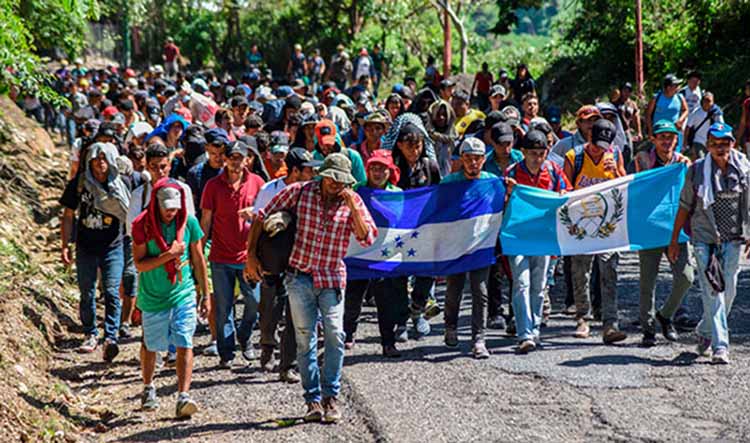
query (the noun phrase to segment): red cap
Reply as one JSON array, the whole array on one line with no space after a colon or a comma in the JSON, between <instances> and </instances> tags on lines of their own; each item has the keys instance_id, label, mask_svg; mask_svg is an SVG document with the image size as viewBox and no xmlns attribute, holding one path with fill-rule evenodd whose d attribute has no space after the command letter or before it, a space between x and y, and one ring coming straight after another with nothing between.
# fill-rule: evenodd
<instances>
[{"instance_id":1,"label":"red cap","mask_svg":"<svg viewBox=\"0 0 750 443\"><path fill-rule=\"evenodd\" d=\"M576 117L577 120L587 120L593 117L601 117L600 112L596 106L592 105L584 105L577 110Z\"/></svg>"},{"instance_id":2,"label":"red cap","mask_svg":"<svg viewBox=\"0 0 750 443\"><path fill-rule=\"evenodd\" d=\"M395 165L392 155L392 151L384 149L378 149L372 153L370 158L366 161L366 170L373 164L377 163L386 166L390 171L389 182L394 185L398 183L400 176L400 170Z\"/></svg>"},{"instance_id":3,"label":"red cap","mask_svg":"<svg viewBox=\"0 0 750 443\"><path fill-rule=\"evenodd\" d=\"M120 111L114 106L108 106L103 110L101 114L103 118L110 118L112 117Z\"/></svg>"},{"instance_id":4,"label":"red cap","mask_svg":"<svg viewBox=\"0 0 750 443\"><path fill-rule=\"evenodd\" d=\"M327 145L334 144L336 141L336 127L332 120L327 119L323 119L315 125L315 134L317 139L319 143Z\"/></svg>"},{"instance_id":5,"label":"red cap","mask_svg":"<svg viewBox=\"0 0 750 443\"><path fill-rule=\"evenodd\" d=\"M368 55L368 52L366 48L362 48L360 52L360 55L364 56Z\"/></svg>"},{"instance_id":6,"label":"red cap","mask_svg":"<svg viewBox=\"0 0 750 443\"><path fill-rule=\"evenodd\" d=\"M131 77L136 77L135 71L133 69L129 68L127 69L126 69L124 73L124 77L128 78Z\"/></svg>"},{"instance_id":7,"label":"red cap","mask_svg":"<svg viewBox=\"0 0 750 443\"><path fill-rule=\"evenodd\" d=\"M191 112L190 109L183 107L178 107L180 108L176 108L173 112L183 117L188 123L192 123L193 117Z\"/></svg>"}]
</instances>

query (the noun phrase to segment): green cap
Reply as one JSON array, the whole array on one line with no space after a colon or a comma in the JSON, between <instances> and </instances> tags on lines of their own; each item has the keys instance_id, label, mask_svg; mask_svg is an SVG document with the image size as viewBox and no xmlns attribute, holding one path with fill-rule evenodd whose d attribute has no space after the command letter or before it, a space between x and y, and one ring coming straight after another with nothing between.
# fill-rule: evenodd
<instances>
[{"instance_id":1,"label":"green cap","mask_svg":"<svg viewBox=\"0 0 750 443\"><path fill-rule=\"evenodd\" d=\"M328 177L340 183L347 185L352 185L356 183L355 178L351 175L352 164L345 154L339 153L331 153L325 158L317 176L324 177Z\"/></svg>"},{"instance_id":2,"label":"green cap","mask_svg":"<svg viewBox=\"0 0 750 443\"><path fill-rule=\"evenodd\" d=\"M668 120L663 119L658 121L654 124L653 131L654 135L662 133L667 133L680 134L674 123Z\"/></svg>"}]
</instances>

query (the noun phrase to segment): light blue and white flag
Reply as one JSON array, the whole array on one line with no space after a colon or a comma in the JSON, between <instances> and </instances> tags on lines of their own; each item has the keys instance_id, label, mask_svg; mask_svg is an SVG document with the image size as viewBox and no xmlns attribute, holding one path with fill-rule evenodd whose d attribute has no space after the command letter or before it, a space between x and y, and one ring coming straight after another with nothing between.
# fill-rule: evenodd
<instances>
[{"instance_id":1,"label":"light blue and white flag","mask_svg":"<svg viewBox=\"0 0 750 443\"><path fill-rule=\"evenodd\" d=\"M501 243L505 255L527 255L531 256L554 255L559 256L648 249L667 246L670 242L674 222L679 206L679 197L684 181L686 168L685 164L675 164L608 181L563 195L527 186L515 186L508 204L501 231ZM680 241L688 241L683 233Z\"/></svg>"},{"instance_id":2,"label":"light blue and white flag","mask_svg":"<svg viewBox=\"0 0 750 443\"><path fill-rule=\"evenodd\" d=\"M378 228L378 236L373 246L362 248L356 240L352 239L345 261L349 279L363 279L409 275L435 276L455 274L491 265L496 261L494 252L502 219L505 195L504 185L500 179L482 179L445 184L401 192L388 192L362 188L358 191L371 213Z\"/></svg>"}]
</instances>

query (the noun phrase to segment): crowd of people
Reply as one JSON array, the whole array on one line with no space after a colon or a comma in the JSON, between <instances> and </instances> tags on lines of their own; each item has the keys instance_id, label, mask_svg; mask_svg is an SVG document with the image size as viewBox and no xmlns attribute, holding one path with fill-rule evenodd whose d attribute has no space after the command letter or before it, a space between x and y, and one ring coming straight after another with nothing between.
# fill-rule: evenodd
<instances>
[{"instance_id":1,"label":"crowd of people","mask_svg":"<svg viewBox=\"0 0 750 443\"><path fill-rule=\"evenodd\" d=\"M78 350L91 354L101 346L104 360L110 362L118 356L120 340L137 334L133 326L141 324L141 367L144 385L140 406L149 411L160 406L153 380L157 365L176 365L178 390L177 417L193 415L199 407L189 395L196 324L207 322L211 335L201 358L215 358L219 368L232 369L241 359L278 374L282 381L302 384L306 406L305 421L336 422L342 418L338 398L344 354L356 345L361 306L375 304L384 359L401 357L396 344L430 335L433 321L443 311L446 347L457 347L459 311L467 275L471 300L471 354L480 360L491 356L484 337L489 327L516 337L519 355L538 349L551 311L550 288L564 279L567 296L562 311L575 319L574 337L590 338L592 321L603 323L602 340L608 346L628 338L618 323L618 253L563 257L505 256L498 240L496 264L457 275L348 280L344 257L351 241L371 246L379 232L358 191L367 188L395 192L466 180L503 179L510 194L517 184L563 193L677 162L689 165L672 236L663 248L639 251L641 345L654 347L658 330L669 342L678 340L677 327L692 320L681 302L698 274L704 313L696 328L699 352L719 364L729 364L728 318L736 292L741 246L750 242L750 163L742 152L749 113L744 113L738 134L727 124L711 93L700 88L700 73L691 73L684 88L674 74L667 77L642 114L626 82L607 100L573 109L541 105L536 85L526 66L519 66L513 79L503 69L496 80L486 64L469 89L440 75L431 57L422 79L406 78L379 100L377 93L384 62L363 48L353 64L342 45L327 66L317 51L311 61L296 45L285 76L261 70L262 56L255 45L248 54L248 72L237 78L208 71L182 73L172 57L168 71L158 64L140 72L130 68L87 69L80 61L56 70L57 89L71 101L69 109L53 109L29 97L16 97L26 110L51 129L65 134L70 145L69 181L60 200L64 209L61 238L63 263L76 265L84 338ZM672 291L662 307L655 306L655 284L664 255L672 266ZM293 226L291 254L282 261L262 245L275 235L286 235ZM101 343L96 318L97 286L105 303L103 339ZM563 111L575 114L575 133L562 129ZM446 282L443 306L435 297L436 284ZM683 228L692 236L689 243L678 242ZM318 342L322 337L324 356L319 367Z\"/></svg>"}]
</instances>

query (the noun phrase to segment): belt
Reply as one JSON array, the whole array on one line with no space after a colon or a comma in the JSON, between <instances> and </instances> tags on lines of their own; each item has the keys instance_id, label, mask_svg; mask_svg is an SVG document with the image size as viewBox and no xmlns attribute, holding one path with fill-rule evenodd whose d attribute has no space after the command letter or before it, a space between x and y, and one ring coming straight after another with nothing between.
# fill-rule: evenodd
<instances>
[{"instance_id":1,"label":"belt","mask_svg":"<svg viewBox=\"0 0 750 443\"><path fill-rule=\"evenodd\" d=\"M292 267L288 267L286 273L289 275L295 276L296 277L301 276L313 278L311 273L304 272L298 269Z\"/></svg>"}]
</instances>

